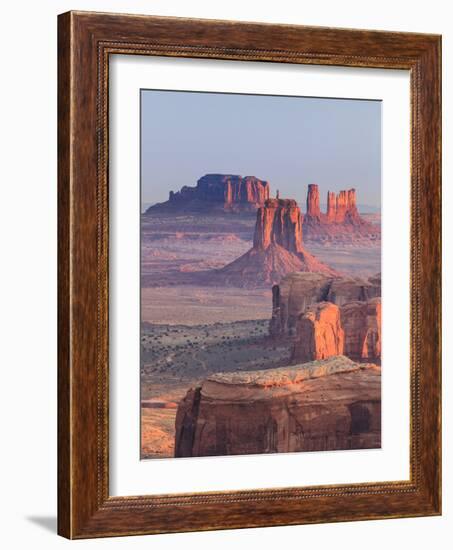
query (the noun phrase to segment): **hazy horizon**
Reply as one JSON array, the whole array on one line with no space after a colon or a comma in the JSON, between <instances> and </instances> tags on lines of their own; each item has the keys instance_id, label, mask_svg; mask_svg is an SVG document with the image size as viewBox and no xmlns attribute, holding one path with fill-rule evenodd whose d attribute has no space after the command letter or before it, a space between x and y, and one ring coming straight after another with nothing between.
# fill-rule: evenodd
<instances>
[{"instance_id":1,"label":"hazy horizon","mask_svg":"<svg viewBox=\"0 0 453 550\"><path fill-rule=\"evenodd\" d=\"M307 187L311 182L319 185L321 205L326 203L327 191L337 191L354 187L357 191L357 203L379 209L381 204L381 101L372 100L340 99L170 91L141 90L141 145L142 205L166 201L170 190L177 191L184 185L195 186L198 179L207 173L237 174L243 176L254 176L270 182L272 197L279 189L281 197L296 199L304 211Z\"/></svg>"}]
</instances>

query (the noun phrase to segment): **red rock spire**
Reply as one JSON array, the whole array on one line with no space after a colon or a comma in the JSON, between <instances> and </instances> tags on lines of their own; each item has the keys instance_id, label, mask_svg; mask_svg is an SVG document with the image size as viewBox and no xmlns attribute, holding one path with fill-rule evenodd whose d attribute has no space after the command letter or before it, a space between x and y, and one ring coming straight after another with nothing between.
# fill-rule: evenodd
<instances>
[{"instance_id":1,"label":"red rock spire","mask_svg":"<svg viewBox=\"0 0 453 550\"><path fill-rule=\"evenodd\" d=\"M307 218L312 219L320 219L320 209L319 190L318 185L314 184L308 185L307 204L307 208L306 212Z\"/></svg>"},{"instance_id":2,"label":"red rock spire","mask_svg":"<svg viewBox=\"0 0 453 550\"><path fill-rule=\"evenodd\" d=\"M336 194L333 192L328 191L327 198L327 212L326 214L327 222L335 222L336 216Z\"/></svg>"},{"instance_id":3,"label":"red rock spire","mask_svg":"<svg viewBox=\"0 0 453 550\"><path fill-rule=\"evenodd\" d=\"M336 214L335 221L338 223L343 223L347 209L348 201L347 193L345 190L341 190L338 195L336 201Z\"/></svg>"}]
</instances>

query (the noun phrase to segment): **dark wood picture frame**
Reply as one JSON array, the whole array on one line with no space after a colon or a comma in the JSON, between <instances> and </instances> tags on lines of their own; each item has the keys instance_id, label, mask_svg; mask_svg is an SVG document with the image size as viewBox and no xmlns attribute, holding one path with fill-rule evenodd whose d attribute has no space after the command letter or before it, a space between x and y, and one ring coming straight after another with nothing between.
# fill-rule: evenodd
<instances>
[{"instance_id":1,"label":"dark wood picture frame","mask_svg":"<svg viewBox=\"0 0 453 550\"><path fill-rule=\"evenodd\" d=\"M340 29L81 12L69 12L59 16L58 27L58 208L59 300L58 323L58 533L68 538L79 538L250 527L435 515L441 514L441 330L441 123L441 37L436 35ZM109 55L113 54L188 57L410 70L411 92L411 376L410 481L152 496L109 497L108 350L108 108Z\"/></svg>"}]
</instances>

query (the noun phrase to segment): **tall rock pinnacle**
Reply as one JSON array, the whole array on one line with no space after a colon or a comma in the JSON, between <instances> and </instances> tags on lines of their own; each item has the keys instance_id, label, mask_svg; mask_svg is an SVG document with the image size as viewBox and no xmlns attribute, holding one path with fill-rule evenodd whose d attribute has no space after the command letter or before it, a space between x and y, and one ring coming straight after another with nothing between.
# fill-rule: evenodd
<instances>
[{"instance_id":1,"label":"tall rock pinnacle","mask_svg":"<svg viewBox=\"0 0 453 550\"><path fill-rule=\"evenodd\" d=\"M335 222L336 216L336 194L333 192L329 191L327 197L327 209L326 218L329 223Z\"/></svg>"},{"instance_id":2,"label":"tall rock pinnacle","mask_svg":"<svg viewBox=\"0 0 453 550\"><path fill-rule=\"evenodd\" d=\"M265 206L258 209L253 244L255 248L267 249L270 245L275 244L279 245L290 252L297 253L303 252L302 237L302 218L300 210L295 200L289 199L269 199L265 202Z\"/></svg>"},{"instance_id":3,"label":"tall rock pinnacle","mask_svg":"<svg viewBox=\"0 0 453 550\"><path fill-rule=\"evenodd\" d=\"M319 190L318 185L314 184L310 184L308 187L307 202L306 217L309 219L315 219L320 220L320 207Z\"/></svg>"},{"instance_id":4,"label":"tall rock pinnacle","mask_svg":"<svg viewBox=\"0 0 453 550\"><path fill-rule=\"evenodd\" d=\"M344 221L347 208L348 204L348 196L347 191L343 190L338 193L336 204L336 216L335 220L337 223L341 223Z\"/></svg>"},{"instance_id":5,"label":"tall rock pinnacle","mask_svg":"<svg viewBox=\"0 0 453 550\"><path fill-rule=\"evenodd\" d=\"M224 267L217 272L226 284L233 284L237 286L251 287L270 286L280 281L286 274L299 271L323 273L329 275L337 275L335 271L320 261L304 249L302 238L302 217L300 209L295 200L271 198L265 201L265 206L258 208L254 236L253 247L242 256Z\"/></svg>"},{"instance_id":6,"label":"tall rock pinnacle","mask_svg":"<svg viewBox=\"0 0 453 550\"><path fill-rule=\"evenodd\" d=\"M317 185L309 184L307 195L307 210L303 220L303 229L306 240L324 242L333 241L353 243L357 240L365 239L368 243L371 239L375 241L380 239L380 226L372 224L361 217L358 211L356 201L356 192L354 188L347 190L342 190L337 194L328 190L327 197L327 213L320 212L319 203L319 191Z\"/></svg>"}]
</instances>

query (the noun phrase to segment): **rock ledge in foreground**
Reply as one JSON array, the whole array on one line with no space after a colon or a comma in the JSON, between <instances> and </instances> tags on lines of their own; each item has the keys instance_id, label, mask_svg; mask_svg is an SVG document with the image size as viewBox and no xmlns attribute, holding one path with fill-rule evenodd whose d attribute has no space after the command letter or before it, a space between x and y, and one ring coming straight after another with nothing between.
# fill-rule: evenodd
<instances>
[{"instance_id":1,"label":"rock ledge in foreground","mask_svg":"<svg viewBox=\"0 0 453 550\"><path fill-rule=\"evenodd\" d=\"M287 452L379 448L381 443L381 367L371 364L359 364L341 355L324 360L275 369L230 373L221 373L210 376L199 386L190 390L179 404L176 419L175 457L207 456Z\"/></svg>"}]
</instances>

